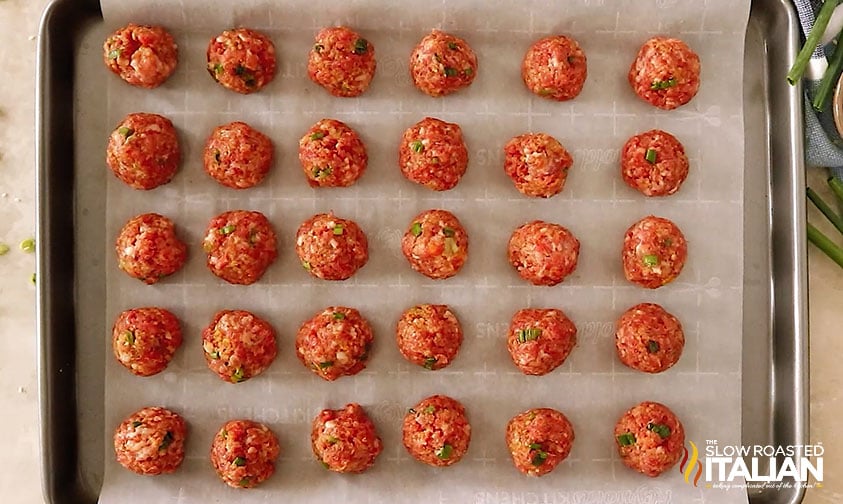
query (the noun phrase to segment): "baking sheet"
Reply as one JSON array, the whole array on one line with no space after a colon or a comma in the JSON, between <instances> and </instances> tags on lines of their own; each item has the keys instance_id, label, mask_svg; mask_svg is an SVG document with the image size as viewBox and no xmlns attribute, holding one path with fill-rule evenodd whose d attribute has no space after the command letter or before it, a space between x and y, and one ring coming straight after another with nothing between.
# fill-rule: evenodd
<instances>
[{"instance_id":1,"label":"baking sheet","mask_svg":"<svg viewBox=\"0 0 843 504\"><path fill-rule=\"evenodd\" d=\"M182 50L179 70L165 86L152 92L130 88L100 68L103 93L93 97L88 109L101 111L90 160L105 167L102 154L109 129L129 112L146 111L167 114L180 130L185 162L174 182L151 192L132 191L108 174L108 236L115 236L124 222L137 213L156 211L174 218L192 253L185 270L155 286L144 286L120 273L108 246L108 324L125 308L157 304L173 310L183 322L186 343L166 372L147 379L131 376L112 359L106 363L106 437L128 413L148 404L162 404L183 413L190 425L187 460L177 475L141 478L119 468L106 442L106 473L100 502L154 501L193 502L231 500L261 502L280 495L295 502L387 502L424 498L445 502L746 502L746 492L695 488L684 483L676 468L655 481L627 470L617 458L611 433L615 420L629 407L645 399L664 401L684 420L688 438L701 446L707 438L734 445L740 442L740 352L742 281L742 53L747 4L582 1L559 4L528 2L515 7L472 2L386 6L368 3L289 2L283 7L242 3L234 10L186 2L141 8L103 2L106 24L112 28L128 21L164 24L173 30ZM293 340L299 324L330 303L357 306L373 324L377 342L366 372L327 384L302 367L294 356ZM247 287L226 285L206 271L200 243L206 224L215 214L237 207L265 212L279 232L280 257L260 283ZM279 332L279 357L266 373L243 384L227 385L206 369L201 350L201 331L218 309L246 308L269 320ZM633 96L624 77L641 41L654 34L680 35L702 56L703 86L692 103L674 112L656 111ZM465 178L455 190L438 195L405 181L395 165L401 131L428 114L462 125L472 160ZM684 321L687 343L684 356L673 369L659 376L643 376L619 365L613 351L613 322L625 308L642 301L659 302ZM313 213L330 210L358 221L370 238L370 263L344 284L313 281L299 266L292 247L296 227ZM474 430L467 458L447 470L431 469L412 460L401 445L400 423L406 409L433 392L450 394L465 403ZM373 85L363 98L348 100L333 99L306 79L306 55L316 29L331 24L353 25L375 44L379 67ZM313 460L309 445L309 423L322 407L340 407L351 400L364 404L378 427L386 449L373 469L360 476L335 476ZM213 434L225 420L241 417L267 422L279 436L284 450L274 478L249 492L228 489L216 479L207 456ZM675 220L689 239L690 259L678 281L657 291L646 291L625 282L618 257L624 231L632 222L652 212ZM335 117L358 129L370 152L369 171L354 188L316 191L307 187L295 157L298 138L321 117ZM233 24L266 30L276 42L280 62L278 78L258 95L240 96L220 88L204 72L204 50L209 38ZM684 142L693 167L684 189L670 198L649 202L625 186L617 175L617 152L627 137L655 126L673 132ZM278 161L261 187L239 193L219 186L202 172L200 149L214 125L244 119L274 138ZM546 377L524 377L510 364L503 337L511 314L525 306L563 308L579 327L579 344L565 365ZM558 222L572 230L582 242L579 268L571 278L554 288L527 286L506 262L505 249L510 230L533 217ZM577 439L570 458L551 474L538 480L525 478L512 467L502 438L506 420L521 410L538 406L556 407L573 421ZM400 254L399 237L416 212L439 206L459 215L471 235L470 260L454 279L436 282L413 273ZM448 302L460 316L466 336L459 358L447 369L433 373L405 364L393 343L393 325L404 308L419 302ZM560 139L576 159L563 194L544 202L521 198L503 173L501 147L511 136L528 131L545 131ZM549 33L567 33L578 39L589 57L589 77L581 97L562 105L530 96L519 79L520 59L532 40ZM462 93L436 100L414 91L405 64L412 46L434 26L464 36L478 53L480 68L474 85Z\"/></svg>"}]
</instances>

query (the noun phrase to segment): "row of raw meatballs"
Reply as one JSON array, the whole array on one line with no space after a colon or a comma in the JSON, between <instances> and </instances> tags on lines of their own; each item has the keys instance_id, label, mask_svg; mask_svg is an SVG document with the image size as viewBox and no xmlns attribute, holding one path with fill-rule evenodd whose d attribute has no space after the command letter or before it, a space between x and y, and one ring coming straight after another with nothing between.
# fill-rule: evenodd
<instances>
[{"instance_id":1,"label":"row of raw meatballs","mask_svg":"<svg viewBox=\"0 0 843 504\"><path fill-rule=\"evenodd\" d=\"M234 210L221 214L210 221L203 240L203 248L207 256L207 266L214 275L232 284L251 284L259 280L278 255L276 234L269 220L259 211ZM327 213L319 213L303 222L296 232L295 249L302 266L314 277L326 280L346 280L368 263L368 238L356 222ZM624 235L621 256L625 276L630 281L644 287L654 289L670 283L681 273L687 258L687 242L679 227L667 218L648 216L630 226ZM156 213L145 213L130 219L120 231L115 246L119 268L131 276L151 285L179 270L187 259L187 245L177 237L173 221ZM577 269L580 243L570 231L561 225L537 220L522 225L511 233L507 248L509 262L522 278L535 285L552 286L560 283ZM401 248L404 256L414 270L431 279L445 279L456 275L468 260L468 233L454 214L445 210L434 209L421 212L411 221L401 240Z\"/></svg>"},{"instance_id":2,"label":"row of raw meatballs","mask_svg":"<svg viewBox=\"0 0 843 504\"><path fill-rule=\"evenodd\" d=\"M295 337L296 356L306 368L327 381L357 374L365 368L370 358L374 337L371 326L357 309L341 306L331 306L322 310L301 325ZM202 347L207 366L225 382L241 383L264 372L278 355L276 331L267 321L245 310L221 310L202 332ZM119 315L112 329L112 348L117 361L137 376L152 376L166 369L184 339L177 317L163 307L130 308ZM685 342L682 325L676 317L657 304L643 303L629 308L616 322L615 347L620 361L630 368L649 373L660 373L673 366L680 358ZM547 374L563 364L576 345L577 327L560 309L528 308L519 310L513 315L505 340L512 362L523 374L538 376ZM447 305L421 304L409 308L402 313L395 330L398 349L408 362L429 370L439 370L451 364L457 356L463 341L463 331L457 316Z\"/></svg>"},{"instance_id":3,"label":"row of raw meatballs","mask_svg":"<svg viewBox=\"0 0 843 504\"><path fill-rule=\"evenodd\" d=\"M146 407L130 415L118 426L114 435L114 447L118 463L141 476L175 472L184 459L187 436L187 422L178 414L162 407ZM683 452L685 435L683 424L669 408L661 403L646 401L632 407L621 416L614 427L613 437L620 458L627 467L651 477L656 477L676 464ZM471 437L471 428L466 409L460 401L446 395L433 395L422 400L407 411L402 424L402 441L409 454L419 462L435 467L448 467L458 462L468 453ZM326 469L339 473L361 473L373 466L383 447L375 425L360 404L351 403L340 409L325 409L318 413L312 423L310 439L314 456ZM277 437L267 425L246 419L227 421L215 434L210 451L210 462L221 480L233 488L253 488L273 475L281 447ZM524 475L536 477L548 474L570 455L575 438L573 425L563 413L551 408L531 408L514 416L506 423L504 439L514 465Z\"/></svg>"},{"instance_id":4,"label":"row of raw meatballs","mask_svg":"<svg viewBox=\"0 0 843 504\"><path fill-rule=\"evenodd\" d=\"M159 114L133 113L124 118L109 136L106 160L111 170L121 181L135 189L149 190L170 182L180 168L181 156L177 132L171 121ZM400 170L408 180L436 191L450 190L455 187L466 172L470 160L460 125L428 117L404 130L398 151ZM367 150L357 132L343 122L333 119L321 119L299 139L298 155L306 180L311 187L347 187L355 183L365 172L368 162ZM274 148L269 137L245 123L238 121L216 127L206 141L203 156L204 170L223 186L238 189L250 188L262 182L273 164ZM622 148L620 158L621 175L626 184L647 196L667 196L679 190L689 173L689 162L682 144L673 134L655 129L632 136ZM557 139L546 133L526 133L512 138L504 146L504 170L520 193L532 197L549 198L561 192L574 161L571 155Z\"/></svg>"},{"instance_id":5,"label":"row of raw meatballs","mask_svg":"<svg viewBox=\"0 0 843 504\"><path fill-rule=\"evenodd\" d=\"M689 102L696 94L700 85L700 58L686 43L678 39L658 36L645 41L628 71L628 80L633 90L640 98L657 107L670 110ZM371 41L350 28L338 26L319 30L308 57L307 71L309 78L336 97L357 97L368 89L376 70L375 48ZM155 88L164 82L175 70L178 60L178 48L172 35L162 27L129 24L110 35L104 43L103 56L106 66L128 83L145 88ZM269 37L256 30L238 28L224 31L210 41L207 50L207 71L216 82L233 91L246 94L258 91L274 79L277 67L275 46ZM540 38L530 46L522 60L521 74L525 87L538 96L559 101L571 100L580 94L587 77L587 57L577 41L565 34ZM444 96L469 86L478 74L477 56L465 39L434 29L415 46L409 58L409 71L416 89L434 97Z\"/></svg>"}]
</instances>

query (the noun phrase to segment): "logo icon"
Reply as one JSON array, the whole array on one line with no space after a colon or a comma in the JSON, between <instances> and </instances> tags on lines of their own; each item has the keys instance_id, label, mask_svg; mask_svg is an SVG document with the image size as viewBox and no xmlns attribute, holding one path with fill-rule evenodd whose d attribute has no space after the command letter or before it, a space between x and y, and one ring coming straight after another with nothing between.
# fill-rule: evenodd
<instances>
[{"instance_id":1,"label":"logo icon","mask_svg":"<svg viewBox=\"0 0 843 504\"><path fill-rule=\"evenodd\" d=\"M697 487L702 474L702 465L699 460L699 452L697 447L693 441L688 442L691 447L690 455L687 447L683 447L684 453L679 468L680 473L683 474L685 483L691 484L690 477L696 468L696 473L693 479L693 486Z\"/></svg>"}]
</instances>

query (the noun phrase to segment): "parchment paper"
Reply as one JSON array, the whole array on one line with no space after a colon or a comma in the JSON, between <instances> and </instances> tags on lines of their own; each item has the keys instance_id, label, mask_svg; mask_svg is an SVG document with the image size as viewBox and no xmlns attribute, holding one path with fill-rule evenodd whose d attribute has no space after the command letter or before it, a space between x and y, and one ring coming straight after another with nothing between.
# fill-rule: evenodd
<instances>
[{"instance_id":1,"label":"parchment paper","mask_svg":"<svg viewBox=\"0 0 843 504\"><path fill-rule=\"evenodd\" d=\"M107 326L125 308L155 305L170 309L182 320L185 342L166 372L150 378L134 377L109 356L106 363L106 473L100 501L174 503L257 502L630 503L746 502L746 492L697 488L684 482L677 467L654 480L629 470L618 459L612 432L619 415L642 400L666 402L685 423L688 441L739 444L741 423L742 217L743 146L742 99L743 44L749 1L608 0L411 2L315 0L216 2L194 0L133 2L102 0L107 31L129 22L161 24L172 30L181 48L178 71L163 87L150 91L127 86L98 63L87 78L102 84L106 96L88 97L91 150L107 179L107 232L113 238L128 218L152 210L171 217L190 250L185 269L154 286L146 286L117 270L112 241L107 242ZM150 111L171 117L179 131L185 160L172 183L150 192L130 190L110 174L103 160L107 134L129 112ZM296 360L293 339L300 323L332 303L357 307L373 324L377 340L366 371L327 384ZM278 231L280 257L258 284L229 286L207 271L200 240L210 218L231 208L265 212ZM279 356L266 373L239 385L225 383L207 369L201 350L201 331L218 309L247 309L270 321L278 332ZM141 478L115 463L110 436L123 417L146 405L163 405L181 413L189 423L187 459L175 475ZM691 104L671 112L658 111L633 95L625 76L641 42L658 33L681 37L702 56L702 88ZM461 124L471 156L467 173L456 189L438 194L405 181L396 165L400 132L427 115ZM412 460L401 444L401 421L408 407L434 392L449 394L465 403L473 429L467 457L448 469L434 469ZM298 264L293 243L296 227L312 214L329 210L358 222L370 238L370 262L348 282L314 281ZM614 322L626 308L643 301L658 302L682 320L688 344L677 366L656 377L629 370L618 362L614 349ZM335 99L306 78L306 56L318 28L334 24L352 25L374 44L379 68L369 91L359 99ZM309 423L321 408L339 408L351 401L362 403L376 424L386 449L366 474L344 476L325 471L310 452ZM284 447L275 476L254 491L231 490L217 479L207 457L213 435L223 422L246 417L269 424ZM297 160L297 141L310 125L324 116L344 120L361 134L370 154L369 169L357 185L347 189L313 190L307 186ZM625 281L619 257L624 230L635 221L651 213L667 217L679 224L689 241L689 260L679 280L653 292ZM510 362L503 338L511 315L522 307L559 307L579 328L577 347L564 365L546 377L524 377ZM210 38L233 25L265 30L276 43L280 70L274 82L256 95L243 96L223 89L205 73L205 49ZM243 119L273 138L278 158L269 177L256 189L236 191L218 186L202 169L202 147L213 126ZM520 279L506 261L505 246L513 228L537 217L571 228L582 244L578 270L559 287L533 287ZM692 170L682 190L669 198L647 199L625 186L619 175L618 151L629 136L656 127L672 132L685 144ZM469 260L460 275L445 281L431 281L412 271L400 254L400 237L414 215L428 208L450 209L462 220L470 236ZM513 467L504 442L505 422L521 410L543 406L561 409L572 421L577 437L570 457L552 473L540 479L524 477ZM448 303L460 317L466 338L453 365L435 373L407 364L394 343L394 325L403 309L421 302ZM502 146L510 137L529 131L544 131L561 140L575 159L563 194L541 202L518 194L502 170ZM413 89L406 64L413 45L434 27L464 36L478 54L479 74L471 88L442 99L429 98ZM588 79L580 97L560 104L530 95L520 80L520 60L533 39L559 32L577 38L588 57ZM86 47L90 58L100 58L97 40Z\"/></svg>"}]
</instances>

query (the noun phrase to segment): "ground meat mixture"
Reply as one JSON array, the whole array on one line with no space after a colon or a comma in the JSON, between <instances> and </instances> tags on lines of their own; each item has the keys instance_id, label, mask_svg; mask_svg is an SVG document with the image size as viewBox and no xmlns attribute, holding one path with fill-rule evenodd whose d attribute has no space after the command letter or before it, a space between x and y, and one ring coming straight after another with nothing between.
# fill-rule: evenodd
<instances>
[{"instance_id":1,"label":"ground meat mixture","mask_svg":"<svg viewBox=\"0 0 843 504\"><path fill-rule=\"evenodd\" d=\"M687 258L687 243L680 229L670 220L654 216L648 216L633 224L626 232L623 245L622 259L625 276L630 281L651 289L657 288L672 282L681 272Z\"/></svg>"},{"instance_id":2,"label":"ground meat mixture","mask_svg":"<svg viewBox=\"0 0 843 504\"><path fill-rule=\"evenodd\" d=\"M333 119L322 119L311 127L299 141L299 160L310 187L348 187L355 183L363 174L367 168L368 158L365 146L357 133L343 122Z\"/></svg>"},{"instance_id":3,"label":"ground meat mixture","mask_svg":"<svg viewBox=\"0 0 843 504\"><path fill-rule=\"evenodd\" d=\"M570 231L560 225L539 221L534 221L523 225L516 229L511 236L508 246L508 259L521 277L535 285L553 286L561 282L575 270L577 264L580 245L578 241Z\"/></svg>"},{"instance_id":4,"label":"ground meat mixture","mask_svg":"<svg viewBox=\"0 0 843 504\"><path fill-rule=\"evenodd\" d=\"M259 374L269 367L275 358L277 353L275 330L268 322L245 310L224 310L216 313L210 325L203 330L202 337L204 355L210 369L224 380L231 383L240 383Z\"/></svg>"},{"instance_id":5,"label":"ground meat mixture","mask_svg":"<svg viewBox=\"0 0 843 504\"><path fill-rule=\"evenodd\" d=\"M325 380L333 381L342 376L355 375L364 369L368 360L373 342L373 334L370 324L356 309L338 306L333 306L325 309L303 324L296 335L296 354L303 364Z\"/></svg>"},{"instance_id":6,"label":"ground meat mixture","mask_svg":"<svg viewBox=\"0 0 843 504\"><path fill-rule=\"evenodd\" d=\"M150 376L159 373L165 369L182 343L182 333L178 319L168 310L156 307L138 308L123 311L117 318L112 329L112 347L115 356L120 363L135 375L142 376Z\"/></svg>"},{"instance_id":7,"label":"ground meat mixture","mask_svg":"<svg viewBox=\"0 0 843 504\"><path fill-rule=\"evenodd\" d=\"M459 220L450 212L443 210L428 210L418 215L414 218L402 239L402 252L414 270L432 279L444 279L456 275L466 262L468 253L468 235Z\"/></svg>"},{"instance_id":8,"label":"ground meat mixture","mask_svg":"<svg viewBox=\"0 0 843 504\"><path fill-rule=\"evenodd\" d=\"M457 463L467 452L471 437L471 429L464 406L458 401L450 397L442 395L435 395L422 400L410 409L403 421L403 445L416 460L434 467L445 467Z\"/></svg>"},{"instance_id":9,"label":"ground meat mixture","mask_svg":"<svg viewBox=\"0 0 843 504\"><path fill-rule=\"evenodd\" d=\"M548 198L561 192L564 186L568 172L573 163L573 159L566 149L553 137L544 133L518 135L511 139L504 147L504 171L512 180L518 191L525 195L535 197Z\"/></svg>"},{"instance_id":10,"label":"ground meat mixture","mask_svg":"<svg viewBox=\"0 0 843 504\"><path fill-rule=\"evenodd\" d=\"M689 174L689 162L683 146L676 137L664 131L655 129L634 136L627 141L621 152L621 171L623 179L629 186L647 196L665 196L677 192Z\"/></svg>"},{"instance_id":11,"label":"ground meat mixture","mask_svg":"<svg viewBox=\"0 0 843 504\"><path fill-rule=\"evenodd\" d=\"M315 215L301 224L296 234L296 252L304 268L314 277L327 280L344 280L349 278L368 262L368 241L363 231L354 221L337 217L330 213Z\"/></svg>"},{"instance_id":12,"label":"ground meat mixture","mask_svg":"<svg viewBox=\"0 0 843 504\"><path fill-rule=\"evenodd\" d=\"M431 370L441 369L449 365L457 355L463 340L463 333L459 322L456 316L447 305L422 304L410 308L404 311L397 325L396 336L398 347L401 354L410 362Z\"/></svg>"},{"instance_id":13,"label":"ground meat mixture","mask_svg":"<svg viewBox=\"0 0 843 504\"><path fill-rule=\"evenodd\" d=\"M466 171L468 163L468 151L459 125L445 122L435 118L427 117L406 130L403 135L399 150L399 165L404 176L409 180L433 190L442 191L454 188Z\"/></svg>"},{"instance_id":14,"label":"ground meat mixture","mask_svg":"<svg viewBox=\"0 0 843 504\"><path fill-rule=\"evenodd\" d=\"M414 85L421 91L431 96L436 97L447 95L466 87L470 85L476 76L478 67L476 55L466 41L456 36L433 29L431 34L425 36L413 50L410 57L410 72Z\"/></svg>"},{"instance_id":15,"label":"ground meat mixture","mask_svg":"<svg viewBox=\"0 0 843 504\"><path fill-rule=\"evenodd\" d=\"M236 189L244 189L258 185L265 177L269 171L273 160L273 143L267 136L243 122L233 122L215 128L207 140L204 153L204 167L206 172L218 182L224 186Z\"/></svg>"},{"instance_id":16,"label":"ground meat mixture","mask_svg":"<svg viewBox=\"0 0 843 504\"><path fill-rule=\"evenodd\" d=\"M683 330L680 321L658 304L642 303L629 308L616 323L615 343L618 356L622 363L631 368L650 373L661 373L676 364L682 353L685 341Z\"/></svg>"},{"instance_id":17,"label":"ground meat mixture","mask_svg":"<svg viewBox=\"0 0 843 504\"><path fill-rule=\"evenodd\" d=\"M246 94L258 91L273 80L276 70L276 58L274 44L267 36L257 31L243 28L224 31L210 41L207 50L207 70L213 79L228 89L239 93Z\"/></svg>"},{"instance_id":18,"label":"ground meat mixture","mask_svg":"<svg viewBox=\"0 0 843 504\"><path fill-rule=\"evenodd\" d=\"M585 54L578 44L573 38L562 35L544 37L535 42L528 50L523 59L521 71L522 79L529 90L539 96L559 101L564 101L572 99L579 95L587 77L587 63Z\"/></svg>"},{"instance_id":19,"label":"ground meat mixture","mask_svg":"<svg viewBox=\"0 0 843 504\"><path fill-rule=\"evenodd\" d=\"M542 476L550 472L569 455L575 438L572 425L564 414L551 408L534 408L518 414L509 421L506 428L505 439L515 466L522 473L529 476Z\"/></svg>"},{"instance_id":20,"label":"ground meat mixture","mask_svg":"<svg viewBox=\"0 0 843 504\"><path fill-rule=\"evenodd\" d=\"M373 78L376 70L375 49L371 42L346 26L323 28L316 36L315 42L309 54L307 70L310 79L327 90L330 94L340 97L355 97L365 92Z\"/></svg>"},{"instance_id":21,"label":"ground meat mixture","mask_svg":"<svg viewBox=\"0 0 843 504\"><path fill-rule=\"evenodd\" d=\"M576 344L577 329L573 322L559 309L522 309L515 313L511 321L507 336L507 347L514 364L526 375L545 375L564 363Z\"/></svg>"},{"instance_id":22,"label":"ground meat mixture","mask_svg":"<svg viewBox=\"0 0 843 504\"><path fill-rule=\"evenodd\" d=\"M223 213L211 220L204 237L203 247L208 256L206 265L216 276L230 283L247 285L258 281L277 257L277 242L276 235L270 223L264 215L254 211L236 210Z\"/></svg>"},{"instance_id":23,"label":"ground meat mixture","mask_svg":"<svg viewBox=\"0 0 843 504\"><path fill-rule=\"evenodd\" d=\"M117 461L127 469L141 475L157 475L175 472L183 461L185 452L184 447L187 431L186 423L180 415L161 407L146 407L137 411L125 419L116 429L113 440Z\"/></svg>"},{"instance_id":24,"label":"ground meat mixture","mask_svg":"<svg viewBox=\"0 0 843 504\"><path fill-rule=\"evenodd\" d=\"M648 401L631 408L618 421L613 432L619 455L624 464L632 469L654 478L675 465L683 452L685 437L683 425L672 411L663 404Z\"/></svg>"},{"instance_id":25,"label":"ground meat mixture","mask_svg":"<svg viewBox=\"0 0 843 504\"><path fill-rule=\"evenodd\" d=\"M164 83L174 72L178 62L178 49L175 40L165 28L157 26L144 26L130 23L111 34L106 40L103 47L103 58L106 66L123 80L135 86L152 89Z\"/></svg>"},{"instance_id":26,"label":"ground meat mixture","mask_svg":"<svg viewBox=\"0 0 843 504\"><path fill-rule=\"evenodd\" d=\"M170 182L178 170L181 160L181 156L178 137L171 120L157 114L141 113L134 113L126 116L110 135L108 141L106 155L107 164L114 174L123 182L134 189L149 190Z\"/></svg>"},{"instance_id":27,"label":"ground meat mixture","mask_svg":"<svg viewBox=\"0 0 843 504\"><path fill-rule=\"evenodd\" d=\"M275 462L280 453L280 445L275 435L266 425L248 420L232 420L223 425L213 438L210 455L211 463L221 480L231 487L236 488L253 488L268 479L275 472Z\"/></svg>"},{"instance_id":28,"label":"ground meat mixture","mask_svg":"<svg viewBox=\"0 0 843 504\"><path fill-rule=\"evenodd\" d=\"M383 448L381 440L376 431L375 426L361 406L355 403L349 403L342 410L323 409L313 421L311 433L312 450L317 459L329 470L341 473L362 473L372 466Z\"/></svg>"},{"instance_id":29,"label":"ground meat mixture","mask_svg":"<svg viewBox=\"0 0 843 504\"><path fill-rule=\"evenodd\" d=\"M659 108L666 110L674 109L689 102L697 94L700 84L700 57L682 41L674 38L660 37L653 37L642 45L635 60L632 64L628 76L628 80L634 91L641 99Z\"/></svg>"},{"instance_id":30,"label":"ground meat mixture","mask_svg":"<svg viewBox=\"0 0 843 504\"><path fill-rule=\"evenodd\" d=\"M164 277L171 275L180 269L186 261L187 245L176 236L174 223L166 217L153 213L139 215L131 219L125 224L117 238L115 246L119 268L131 276L143 281L148 284L154 284Z\"/></svg>"}]
</instances>

